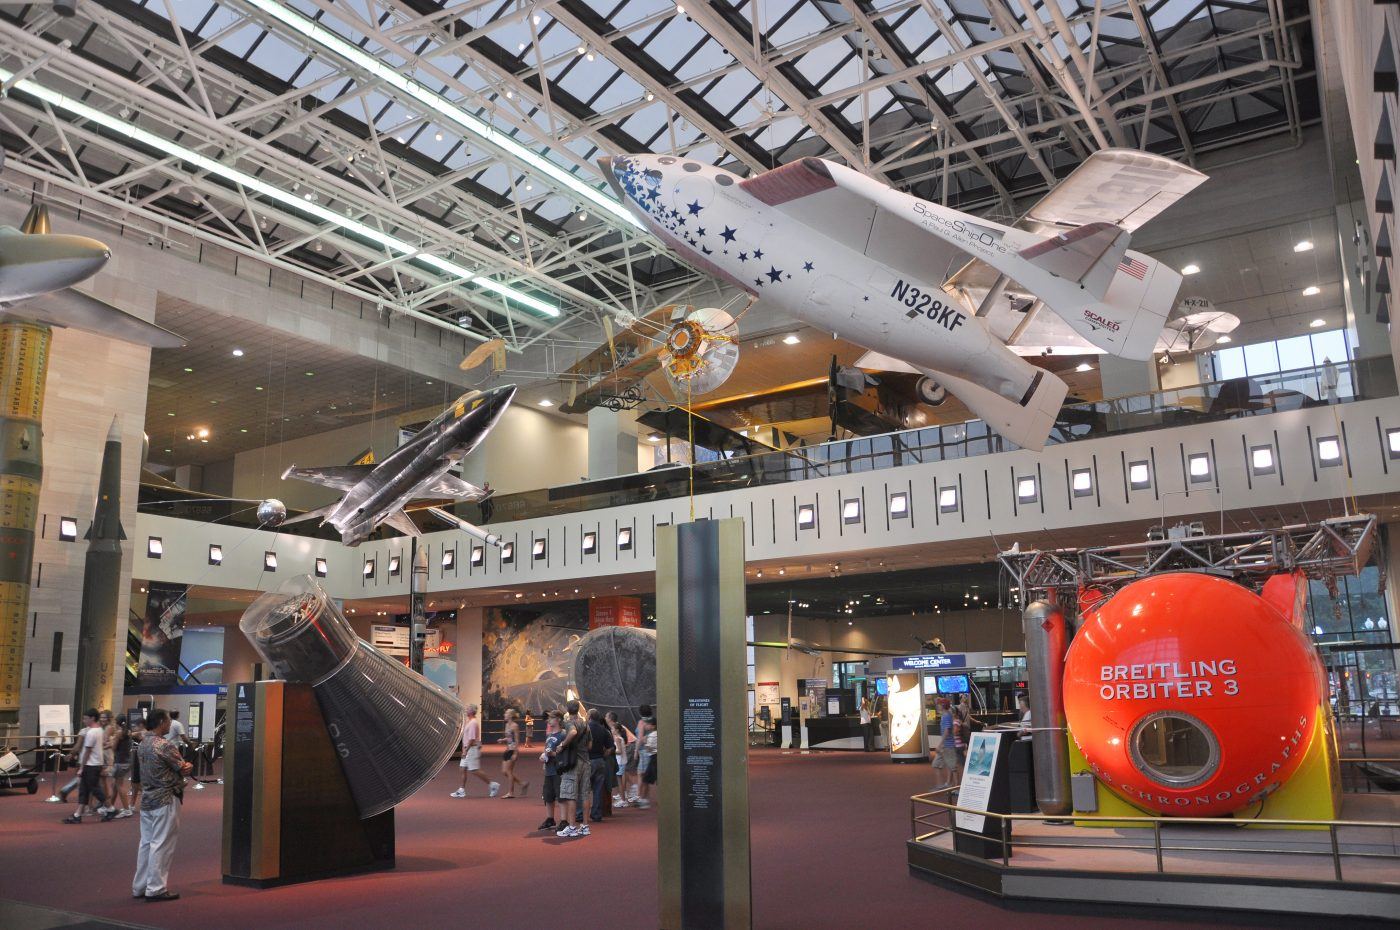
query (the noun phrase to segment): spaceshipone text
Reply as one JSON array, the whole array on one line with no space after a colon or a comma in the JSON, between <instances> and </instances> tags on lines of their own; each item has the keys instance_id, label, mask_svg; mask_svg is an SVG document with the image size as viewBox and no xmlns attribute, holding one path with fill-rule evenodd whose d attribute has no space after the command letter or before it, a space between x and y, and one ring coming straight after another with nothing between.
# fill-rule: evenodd
<instances>
[{"instance_id":1,"label":"spaceshipone text","mask_svg":"<svg viewBox=\"0 0 1400 930\"><path fill-rule=\"evenodd\" d=\"M1232 696L1239 693L1239 684L1233 676L1237 674L1237 663L1232 659L1183 661L1101 666L1100 697L1105 700L1188 699L1218 695Z\"/></svg>"}]
</instances>

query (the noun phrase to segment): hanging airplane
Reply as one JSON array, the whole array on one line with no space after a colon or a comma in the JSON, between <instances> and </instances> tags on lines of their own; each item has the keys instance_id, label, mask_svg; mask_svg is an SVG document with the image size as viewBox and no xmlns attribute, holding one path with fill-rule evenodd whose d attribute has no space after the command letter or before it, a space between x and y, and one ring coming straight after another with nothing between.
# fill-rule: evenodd
<instances>
[{"instance_id":1,"label":"hanging airplane","mask_svg":"<svg viewBox=\"0 0 1400 930\"><path fill-rule=\"evenodd\" d=\"M413 500L447 498L465 502L480 502L492 493L448 473L480 444L505 412L517 389L509 384L484 392L470 391L459 398L381 462L307 468L291 465L281 477L306 481L345 492L340 500L286 521L284 525L315 519L336 528L347 546L358 546L382 523L409 535L418 537L422 533L403 508ZM488 544L500 546L500 537L436 507L427 507L429 512Z\"/></svg>"},{"instance_id":2,"label":"hanging airplane","mask_svg":"<svg viewBox=\"0 0 1400 930\"><path fill-rule=\"evenodd\" d=\"M1003 436L1025 449L1042 449L1066 395L1065 381L1021 356L1050 353L1103 352L1144 361L1179 335L1167 326L1183 278L1176 271L1128 247L1132 232L1202 183L1207 176L1166 158L1130 149L1095 152L1013 227L984 220L891 189L850 168L815 158L804 158L746 180L719 168L671 156L621 155L599 161L611 185L646 226L691 263L813 325L871 350L856 367L917 373L919 398L932 404L949 391Z\"/></svg>"},{"instance_id":3,"label":"hanging airplane","mask_svg":"<svg viewBox=\"0 0 1400 930\"><path fill-rule=\"evenodd\" d=\"M52 233L48 214L44 205L31 206L20 229L0 226L0 319L26 320L54 326L75 328L154 348L177 348L186 344L184 338L100 300L71 289L75 285L97 273L112 256L107 245L87 237Z\"/></svg>"}]
</instances>

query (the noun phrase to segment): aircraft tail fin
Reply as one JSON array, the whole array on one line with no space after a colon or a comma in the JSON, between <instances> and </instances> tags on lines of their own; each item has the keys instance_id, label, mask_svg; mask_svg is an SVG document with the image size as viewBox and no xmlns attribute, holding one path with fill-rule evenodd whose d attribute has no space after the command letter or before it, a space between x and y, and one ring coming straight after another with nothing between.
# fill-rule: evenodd
<instances>
[{"instance_id":1,"label":"aircraft tail fin","mask_svg":"<svg viewBox=\"0 0 1400 930\"><path fill-rule=\"evenodd\" d=\"M1130 238L1128 232L1109 222L1093 222L1065 231L1019 251L1020 257L1061 278L1080 284L1097 299L1104 299L1125 255Z\"/></svg>"},{"instance_id":2,"label":"aircraft tail fin","mask_svg":"<svg viewBox=\"0 0 1400 930\"><path fill-rule=\"evenodd\" d=\"M1066 307L1046 304L1079 335L1104 351L1117 356L1137 360L1150 359L1175 302L1183 277L1175 270L1141 253L1126 251L1118 261L1104 298L1095 301L1086 293L1086 301Z\"/></svg>"},{"instance_id":3,"label":"aircraft tail fin","mask_svg":"<svg viewBox=\"0 0 1400 930\"><path fill-rule=\"evenodd\" d=\"M1021 401L1011 400L994 391L962 378L932 370L922 372L936 380L966 405L1000 435L1022 448L1037 451L1042 450L1057 418L1067 393L1067 384L1057 375L1047 370L1038 370L1030 387Z\"/></svg>"}]
</instances>

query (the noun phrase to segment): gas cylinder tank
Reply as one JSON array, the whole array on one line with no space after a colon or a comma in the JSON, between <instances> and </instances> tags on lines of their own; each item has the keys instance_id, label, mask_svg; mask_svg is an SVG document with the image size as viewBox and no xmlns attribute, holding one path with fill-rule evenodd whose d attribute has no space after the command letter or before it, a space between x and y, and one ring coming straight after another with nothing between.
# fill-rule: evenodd
<instances>
[{"instance_id":1,"label":"gas cylinder tank","mask_svg":"<svg viewBox=\"0 0 1400 930\"><path fill-rule=\"evenodd\" d=\"M1315 649L1291 619L1250 589L1220 577L1184 572L1157 575L1131 583L1107 599L1089 607L1066 657L1064 700L1067 724L1096 777L1135 806L1165 815L1194 816L1224 815L1256 803L1277 789L1294 773L1311 743L1324 679Z\"/></svg>"}]
</instances>

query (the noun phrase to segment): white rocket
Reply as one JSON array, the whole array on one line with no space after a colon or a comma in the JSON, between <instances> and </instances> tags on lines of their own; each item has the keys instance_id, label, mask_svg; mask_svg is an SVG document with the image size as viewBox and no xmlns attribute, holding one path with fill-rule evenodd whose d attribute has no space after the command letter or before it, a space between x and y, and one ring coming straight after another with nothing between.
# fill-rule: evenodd
<instances>
[{"instance_id":1,"label":"white rocket","mask_svg":"<svg viewBox=\"0 0 1400 930\"><path fill-rule=\"evenodd\" d=\"M1021 356L1048 351L1101 352L1146 361L1159 346L1181 282L1179 273L1128 247L1131 232L1203 182L1206 176L1169 159L1133 150L1096 152L1012 227L974 217L891 189L847 167L808 157L745 180L714 166L669 156L623 155L601 161L610 183L649 229L689 261L812 325L872 350L858 366L919 372L921 398L936 403L945 386L998 432L1023 448L1042 449L1067 392L1059 376L1030 364Z\"/></svg>"}]
</instances>

